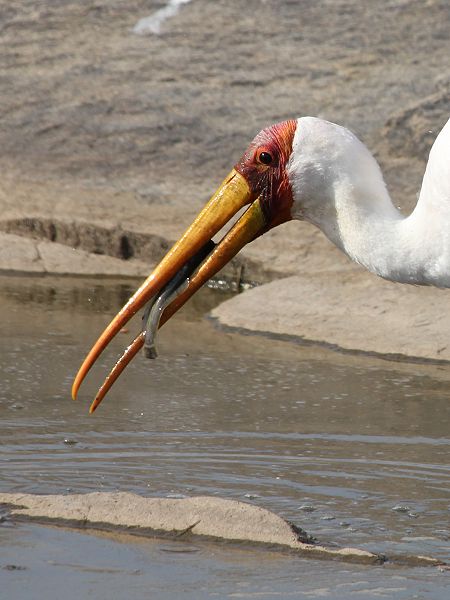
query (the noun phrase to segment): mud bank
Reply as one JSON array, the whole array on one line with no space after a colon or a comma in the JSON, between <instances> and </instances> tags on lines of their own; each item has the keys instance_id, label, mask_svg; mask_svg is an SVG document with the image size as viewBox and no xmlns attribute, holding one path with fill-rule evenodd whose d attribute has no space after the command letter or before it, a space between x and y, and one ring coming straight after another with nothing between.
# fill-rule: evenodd
<instances>
[{"instance_id":1,"label":"mud bank","mask_svg":"<svg viewBox=\"0 0 450 600\"><path fill-rule=\"evenodd\" d=\"M0 112L0 272L12 272L144 277L177 239L261 127L276 121L309 114L338 122L354 130L377 156L395 203L407 213L414 206L429 148L448 115L450 87L448 23L450 8L445 0L374 3L338 1L332 3L252 2L192 0L149 35L136 35L132 28L150 12L148 2L99 1L88 5L68 1L37 5L31 0L16 5L0 0L2 45L0 76L4 82ZM450 328L445 292L393 286L361 272L310 226L292 222L248 246L223 274L235 283L281 281L238 298L215 314L224 324L245 329L289 334L349 349L433 359L450 359L443 333Z\"/></svg>"},{"instance_id":2,"label":"mud bank","mask_svg":"<svg viewBox=\"0 0 450 600\"><path fill-rule=\"evenodd\" d=\"M243 502L211 497L197 497L180 499L146 498L125 492L107 493L94 492L88 494L43 496L28 494L0 494L0 503L3 507L3 512L8 511L11 517L87 529L115 529L143 535L168 534L174 538L190 535L225 541L255 543L271 547L276 546L294 551L305 557L335 559L372 564L384 563L388 558L357 548L336 548L326 547L314 542L306 532L265 509ZM395 557L394 560L422 566L441 566L442 562L433 558L421 556L409 557Z\"/></svg>"}]
</instances>

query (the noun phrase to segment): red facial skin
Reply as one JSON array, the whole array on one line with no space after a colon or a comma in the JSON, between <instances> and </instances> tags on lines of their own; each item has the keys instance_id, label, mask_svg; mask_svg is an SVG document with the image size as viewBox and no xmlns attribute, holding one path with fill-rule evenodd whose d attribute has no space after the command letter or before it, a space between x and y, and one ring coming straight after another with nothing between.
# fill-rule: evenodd
<instances>
[{"instance_id":1,"label":"red facial skin","mask_svg":"<svg viewBox=\"0 0 450 600\"><path fill-rule=\"evenodd\" d=\"M261 131L254 139L244 154L235 166L236 171L244 176L255 195L261 197L261 204L267 220L267 227L259 234L261 235L271 228L292 219L291 212L293 201L292 192L287 173L286 167L292 151L293 140L297 124L297 120L288 120L269 127ZM263 160L267 161L267 154L273 159L268 165Z\"/></svg>"}]
</instances>

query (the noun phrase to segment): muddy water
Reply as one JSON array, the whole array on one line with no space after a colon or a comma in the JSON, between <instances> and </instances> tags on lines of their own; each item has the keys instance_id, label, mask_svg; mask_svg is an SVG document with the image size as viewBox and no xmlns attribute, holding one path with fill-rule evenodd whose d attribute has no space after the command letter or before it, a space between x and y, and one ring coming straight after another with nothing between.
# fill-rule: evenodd
<instances>
[{"instance_id":1,"label":"muddy water","mask_svg":"<svg viewBox=\"0 0 450 600\"><path fill-rule=\"evenodd\" d=\"M450 370L448 366L399 364L266 339L216 331L201 315L222 297L208 290L161 331L157 361L136 359L93 417L87 414L88 403L105 373L134 331L119 335L81 391L79 402L69 401L72 376L94 338L134 288L123 281L100 284L90 280L1 278L2 337L0 343L0 490L40 493L86 492L96 490L128 490L147 495L171 496L209 494L255 502L297 523L323 542L354 545L389 554L425 554L450 560L450 467L449 462ZM445 598L446 575L427 569L388 570L335 566L252 552L239 556L229 549L195 546L177 554L156 542L126 542L27 525L2 525L0 533L0 579L10 586L9 598L25 598L14 594L14 582L28 582L31 591L45 573L84 584L88 568L91 585L104 585L110 568L126 588L127 578L141 590L165 564L159 598L175 598L184 584L195 599L218 585L218 597L248 597L257 592L264 597L294 594L293 580L302 574L310 595L336 595L335 584L343 585L342 598L350 592L345 586L358 579L390 598L409 597L411 590L426 590L430 597ZM82 557L99 555L99 547L103 553L93 570ZM28 567L25 571L4 569L15 561ZM367 597L363 583L351 593ZM52 553L59 543L62 549L57 561Z\"/></svg>"}]
</instances>

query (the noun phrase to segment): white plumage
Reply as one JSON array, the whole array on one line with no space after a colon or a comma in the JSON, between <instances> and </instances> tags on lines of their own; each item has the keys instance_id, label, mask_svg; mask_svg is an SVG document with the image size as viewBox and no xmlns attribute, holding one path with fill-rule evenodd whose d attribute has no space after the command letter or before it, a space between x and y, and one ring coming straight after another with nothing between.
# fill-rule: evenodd
<instances>
[{"instance_id":1,"label":"white plumage","mask_svg":"<svg viewBox=\"0 0 450 600\"><path fill-rule=\"evenodd\" d=\"M407 218L397 210L391 201L378 164L364 144L347 129L317 118L306 117L298 119L292 152L287 168L294 199L292 214L294 218L307 220L319 227L325 235L351 258L373 272L387 279L404 283L450 287L450 119L441 131L431 150L418 201L414 211Z\"/></svg>"}]
</instances>

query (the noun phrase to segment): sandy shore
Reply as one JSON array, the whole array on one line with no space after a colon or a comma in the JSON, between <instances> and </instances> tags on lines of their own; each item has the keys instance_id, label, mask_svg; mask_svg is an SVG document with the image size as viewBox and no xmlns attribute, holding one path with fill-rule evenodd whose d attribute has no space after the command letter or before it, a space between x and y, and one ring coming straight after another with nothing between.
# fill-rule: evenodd
<instances>
[{"instance_id":1,"label":"sandy shore","mask_svg":"<svg viewBox=\"0 0 450 600\"><path fill-rule=\"evenodd\" d=\"M168 498L148 498L125 492L95 492L86 494L50 495L16 494L0 494L0 510L10 518L84 529L88 531L102 530L132 533L139 535L171 536L176 539L187 535L211 540L259 544L268 548L275 548L293 551L302 557L339 560L355 563L378 565L388 562L414 566L447 568L446 563L432 557L408 555L384 556L366 550L353 547L323 546L301 528L283 519L271 511L249 503L228 499L206 496L201 496L178 499Z\"/></svg>"},{"instance_id":2,"label":"sandy shore","mask_svg":"<svg viewBox=\"0 0 450 600\"><path fill-rule=\"evenodd\" d=\"M137 22L162 5L136 0L132 3L99 1L88 6L71 1L49 5L27 1L16 5L0 0L2 45L0 64L2 83L0 165L0 271L7 272L145 276L189 223L258 130L272 122L307 114L317 115L348 126L362 138L379 159L395 202L407 212L414 205L429 147L449 114L450 84L448 24L450 8L446 1L335 2L331 3L252 2L192 0L161 25L160 34L137 35L132 31ZM378 279L353 265L310 226L292 222L249 246L226 271L229 278L268 284L238 296L215 310L214 316L228 326L296 336L349 349L433 359L450 360L446 337L450 328L447 292L394 285Z\"/></svg>"}]
</instances>

